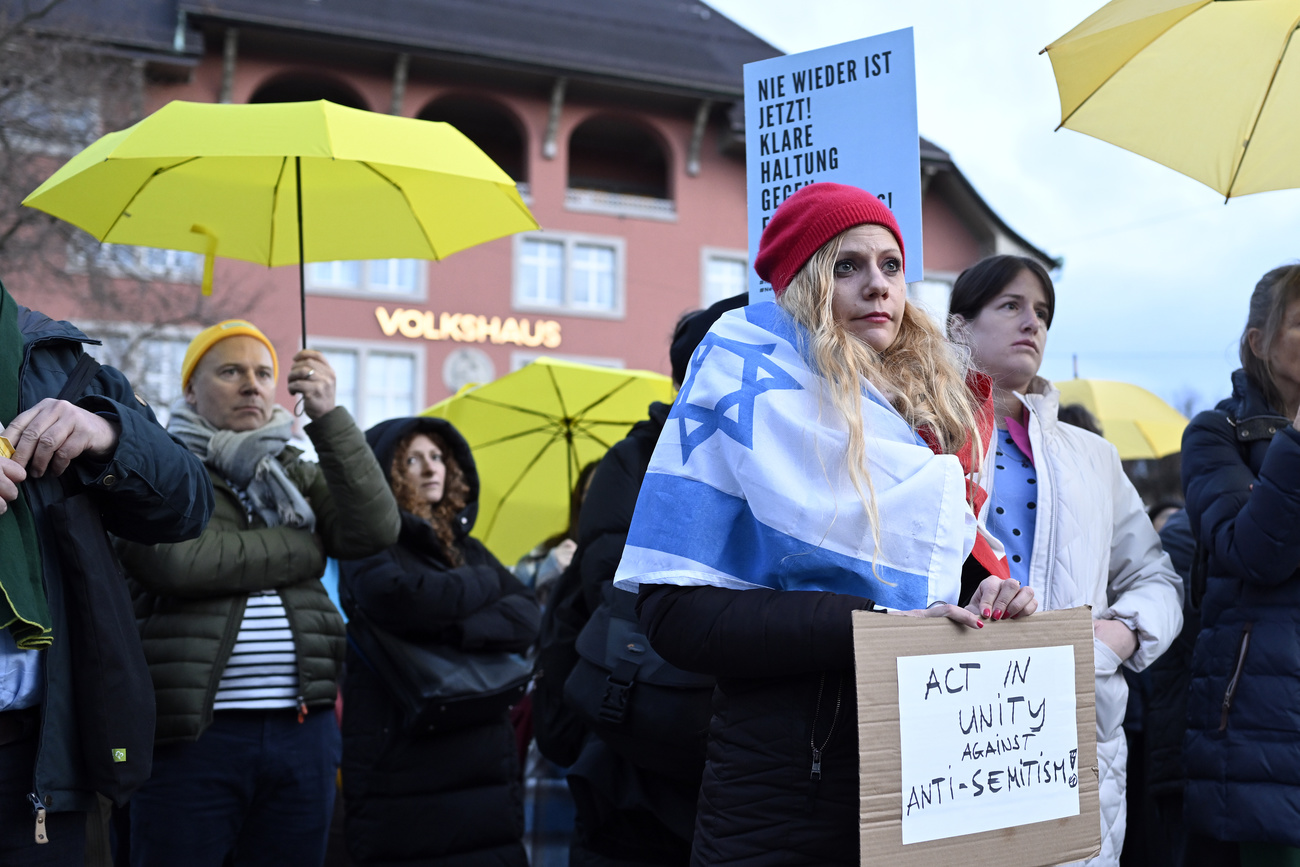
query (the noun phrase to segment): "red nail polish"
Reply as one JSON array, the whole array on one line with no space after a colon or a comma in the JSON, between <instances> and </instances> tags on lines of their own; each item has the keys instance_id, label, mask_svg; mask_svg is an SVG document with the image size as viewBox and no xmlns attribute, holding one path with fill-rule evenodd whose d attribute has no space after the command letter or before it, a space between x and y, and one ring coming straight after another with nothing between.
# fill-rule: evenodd
<instances>
[{"instance_id":1,"label":"red nail polish","mask_svg":"<svg viewBox=\"0 0 1300 867\"><path fill-rule=\"evenodd\" d=\"M992 614L991 613L990 609L986 608L983 611L983 615L984 617L988 617Z\"/></svg>"},{"instance_id":2,"label":"red nail polish","mask_svg":"<svg viewBox=\"0 0 1300 867\"><path fill-rule=\"evenodd\" d=\"M1001 617L1002 612L996 611L993 614L993 620L999 620Z\"/></svg>"},{"instance_id":3,"label":"red nail polish","mask_svg":"<svg viewBox=\"0 0 1300 867\"><path fill-rule=\"evenodd\" d=\"M983 622L981 621L977 621L977 627L982 629L983 627Z\"/></svg>"}]
</instances>

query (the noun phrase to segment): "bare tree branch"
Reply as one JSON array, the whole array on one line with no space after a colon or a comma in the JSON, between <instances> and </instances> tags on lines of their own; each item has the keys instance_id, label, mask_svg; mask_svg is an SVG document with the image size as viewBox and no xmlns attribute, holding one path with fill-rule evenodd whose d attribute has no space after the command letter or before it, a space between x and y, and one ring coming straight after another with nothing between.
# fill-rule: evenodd
<instances>
[{"instance_id":1,"label":"bare tree branch","mask_svg":"<svg viewBox=\"0 0 1300 867\"><path fill-rule=\"evenodd\" d=\"M5 46L9 41L25 31L30 25L43 18L67 0L45 0L45 2L33 10L26 12L15 19L4 23L4 29L0 31L0 47Z\"/></svg>"}]
</instances>

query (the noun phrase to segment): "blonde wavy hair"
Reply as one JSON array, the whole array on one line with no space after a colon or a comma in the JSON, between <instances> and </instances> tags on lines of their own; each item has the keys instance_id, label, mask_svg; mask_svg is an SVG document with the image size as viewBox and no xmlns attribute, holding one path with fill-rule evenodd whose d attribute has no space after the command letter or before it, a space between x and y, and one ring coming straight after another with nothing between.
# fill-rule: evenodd
<instances>
[{"instance_id":1,"label":"blonde wavy hair","mask_svg":"<svg viewBox=\"0 0 1300 867\"><path fill-rule=\"evenodd\" d=\"M896 340L881 353L837 323L833 313L835 266L842 243L851 227L824 244L796 274L777 303L806 329L809 354L818 372L827 380L827 389L818 397L821 402L828 393L832 407L846 425L849 436L845 460L849 477L870 518L873 541L879 549L879 518L867 462L860 376L865 377L890 399L892 404L913 428L928 427L944 454L955 454L972 443L971 467L979 467L982 459L976 421L976 407L965 380L970 353L946 340L942 330L922 311L906 301Z\"/></svg>"}]
</instances>

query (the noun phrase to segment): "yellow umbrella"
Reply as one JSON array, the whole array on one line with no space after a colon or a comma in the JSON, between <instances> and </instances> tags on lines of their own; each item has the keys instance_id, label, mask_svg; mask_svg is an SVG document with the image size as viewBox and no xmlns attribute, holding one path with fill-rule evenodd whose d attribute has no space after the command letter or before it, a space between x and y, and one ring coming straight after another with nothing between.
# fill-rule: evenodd
<instances>
[{"instance_id":1,"label":"yellow umbrella","mask_svg":"<svg viewBox=\"0 0 1300 867\"><path fill-rule=\"evenodd\" d=\"M673 390L670 378L654 372L616 369L543 358L486 385L471 386L426 410L423 414L447 419L463 434L473 450L480 477L480 507L474 534L503 562L512 563L545 538L566 528L571 490L582 467L601 456L637 422L646 418L651 401L672 402Z\"/></svg>"},{"instance_id":2,"label":"yellow umbrella","mask_svg":"<svg viewBox=\"0 0 1300 867\"><path fill-rule=\"evenodd\" d=\"M1300 186L1300 41L1291 39L1300 21L1300 0L1113 0L1045 49L1053 65L1061 102L1061 125L1104 140L1147 157L1206 184L1226 197Z\"/></svg>"},{"instance_id":3,"label":"yellow umbrella","mask_svg":"<svg viewBox=\"0 0 1300 867\"><path fill-rule=\"evenodd\" d=\"M436 259L489 240L538 227L508 175L467 138L450 125L357 110L325 102L228 105L173 101L126 130L105 135L72 158L23 202L65 220L105 242L205 253L204 292L210 292L213 255L273 266L299 264L315 261L402 258Z\"/></svg>"},{"instance_id":4,"label":"yellow umbrella","mask_svg":"<svg viewBox=\"0 0 1300 867\"><path fill-rule=\"evenodd\" d=\"M1053 383L1061 393L1060 405L1082 404L1096 417L1102 426L1104 437L1116 447L1122 460L1155 459L1180 451L1183 431L1188 422L1183 415L1151 392L1131 384L1113 381L1081 379L1073 379Z\"/></svg>"}]
</instances>

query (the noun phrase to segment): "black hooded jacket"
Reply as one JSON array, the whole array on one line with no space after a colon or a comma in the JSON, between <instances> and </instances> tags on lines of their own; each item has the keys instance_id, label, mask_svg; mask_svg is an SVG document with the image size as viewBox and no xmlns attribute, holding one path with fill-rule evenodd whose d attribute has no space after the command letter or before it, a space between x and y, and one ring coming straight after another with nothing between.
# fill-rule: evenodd
<instances>
[{"instance_id":1,"label":"black hooded jacket","mask_svg":"<svg viewBox=\"0 0 1300 867\"><path fill-rule=\"evenodd\" d=\"M403 731L398 710L375 675L350 647L344 688L343 773L349 854L359 864L527 865L522 845L522 791L513 732L507 716L477 725L415 738ZM430 418L406 418L381 423L367 431L367 440L387 475L399 442L410 433L430 433L445 443L451 460L460 468L469 487L468 504L457 518L454 533L464 562L455 567L430 524L404 511L399 543L378 555L340 565L340 591L345 611L354 619L358 614L407 640L452 646L461 650L524 651L536 640L540 612L530 593L479 541L470 537L477 511L479 481L469 445L447 421Z\"/></svg>"}]
</instances>

